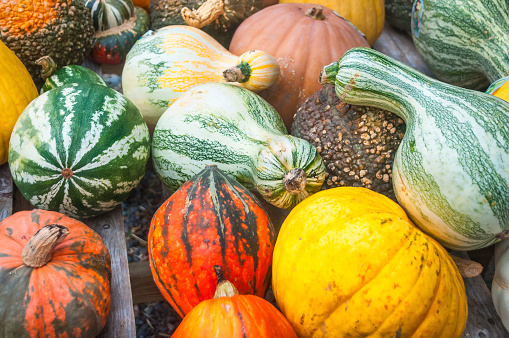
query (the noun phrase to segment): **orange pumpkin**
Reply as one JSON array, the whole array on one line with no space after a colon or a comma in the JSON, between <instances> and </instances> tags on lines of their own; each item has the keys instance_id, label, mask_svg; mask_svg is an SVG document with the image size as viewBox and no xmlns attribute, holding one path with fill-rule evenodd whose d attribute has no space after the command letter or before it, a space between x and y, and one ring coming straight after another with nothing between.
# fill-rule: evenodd
<instances>
[{"instance_id":1,"label":"orange pumpkin","mask_svg":"<svg viewBox=\"0 0 509 338\"><path fill-rule=\"evenodd\" d=\"M144 9L148 12L150 13L149 7L150 3L150 0L134 0L132 1L134 5L134 6L138 6L143 8Z\"/></svg>"},{"instance_id":2,"label":"orange pumpkin","mask_svg":"<svg viewBox=\"0 0 509 338\"><path fill-rule=\"evenodd\" d=\"M287 319L274 306L264 299L253 295L240 295L235 286L224 278L219 266L215 266L218 282L215 294L213 299L203 301L187 314L173 335L173 338L231 337L236 338L256 338L260 337L287 338L298 337Z\"/></svg>"},{"instance_id":3,"label":"orange pumpkin","mask_svg":"<svg viewBox=\"0 0 509 338\"><path fill-rule=\"evenodd\" d=\"M84 224L60 213L35 209L31 211L22 211L4 219L0 225L0 337L96 337L105 325L110 309L110 285L111 273L109 253L100 236Z\"/></svg>"},{"instance_id":4,"label":"orange pumpkin","mask_svg":"<svg viewBox=\"0 0 509 338\"><path fill-rule=\"evenodd\" d=\"M370 47L366 40L358 30L347 21L336 14L330 9L311 4L303 4L289 3L270 6L256 13L245 20L237 29L230 45L230 51L238 56L246 51L256 49L263 50L277 59L279 63L281 72L278 81L268 89L258 92L261 96L274 106L282 117L288 130L290 130L294 115L301 104L310 96L323 86L318 82L321 67L339 59L348 50L354 47Z\"/></svg>"}]
</instances>

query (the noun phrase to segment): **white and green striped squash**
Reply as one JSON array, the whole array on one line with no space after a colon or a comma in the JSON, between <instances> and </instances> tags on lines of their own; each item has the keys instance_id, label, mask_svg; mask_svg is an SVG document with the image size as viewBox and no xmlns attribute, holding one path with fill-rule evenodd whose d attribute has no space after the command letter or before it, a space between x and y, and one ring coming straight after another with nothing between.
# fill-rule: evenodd
<instances>
[{"instance_id":1,"label":"white and green striped squash","mask_svg":"<svg viewBox=\"0 0 509 338\"><path fill-rule=\"evenodd\" d=\"M20 116L11 135L8 161L14 182L25 198L37 208L60 212L72 217L81 218L95 216L112 209L123 201L144 175L146 163L149 157L150 145L148 128L137 108L121 94L105 86L91 83L78 83L64 86L48 91L31 102Z\"/></svg>"},{"instance_id":2,"label":"white and green striped squash","mask_svg":"<svg viewBox=\"0 0 509 338\"><path fill-rule=\"evenodd\" d=\"M320 82L335 84L337 94L344 102L355 105L372 106L390 111L400 116L406 123L406 132L395 156L393 168L393 184L397 199L412 219L422 230L436 238L445 246L452 249L469 250L488 246L498 241L509 229L509 103L485 93L453 86L431 78L381 53L368 49L356 48L345 53L341 60L323 68Z\"/></svg>"},{"instance_id":3,"label":"white and green striped squash","mask_svg":"<svg viewBox=\"0 0 509 338\"><path fill-rule=\"evenodd\" d=\"M306 141L287 134L283 121L273 107L256 94L237 86L221 83L209 83L192 88L179 98L161 117L154 131L152 142L152 154L155 170L165 184L173 191L177 190L182 184L198 173L207 165L216 165L221 170L248 188L259 193L267 201L280 208L291 208L310 195L320 190L325 177L325 166L316 148Z\"/></svg>"},{"instance_id":4,"label":"white and green striped squash","mask_svg":"<svg viewBox=\"0 0 509 338\"><path fill-rule=\"evenodd\" d=\"M509 0L477 0L473 1L459 0L415 0L412 12L412 33L415 46L434 75L440 80L457 86L480 90L485 89L491 83L498 79L509 75Z\"/></svg>"},{"instance_id":5,"label":"white and green striped squash","mask_svg":"<svg viewBox=\"0 0 509 338\"><path fill-rule=\"evenodd\" d=\"M85 82L88 83L94 83L99 85L108 86L105 82L97 73L90 69L82 66L76 65L69 65L61 68L48 78L46 80L41 89L41 94L48 91L68 84Z\"/></svg>"},{"instance_id":6,"label":"white and green striped squash","mask_svg":"<svg viewBox=\"0 0 509 338\"><path fill-rule=\"evenodd\" d=\"M150 31L137 41L127 55L122 74L122 82L123 92L138 108L146 120L150 130L153 131L158 119L172 103L188 90L197 85L212 82L228 82L253 91L258 91L268 87L277 81L280 71L279 64L273 57L262 51L249 51L239 56L233 55L210 36L201 30L190 26L177 25L164 27L154 32Z\"/></svg>"},{"instance_id":7,"label":"white and green striped squash","mask_svg":"<svg viewBox=\"0 0 509 338\"><path fill-rule=\"evenodd\" d=\"M86 8L89 8L91 14L95 31L104 31L121 25L133 15L135 11L132 0L82 0Z\"/></svg>"}]
</instances>

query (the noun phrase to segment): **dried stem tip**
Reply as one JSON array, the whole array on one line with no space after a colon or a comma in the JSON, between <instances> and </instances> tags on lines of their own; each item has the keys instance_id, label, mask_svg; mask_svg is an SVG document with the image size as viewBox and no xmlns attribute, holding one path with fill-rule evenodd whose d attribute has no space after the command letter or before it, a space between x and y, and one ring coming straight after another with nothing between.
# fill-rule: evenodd
<instances>
[{"instance_id":1,"label":"dried stem tip","mask_svg":"<svg viewBox=\"0 0 509 338\"><path fill-rule=\"evenodd\" d=\"M22 252L22 260L25 266L36 268L42 267L50 261L52 257L52 254L56 246L62 242L69 233L68 228L57 224L50 224L40 229L28 242L25 246Z\"/></svg>"}]
</instances>

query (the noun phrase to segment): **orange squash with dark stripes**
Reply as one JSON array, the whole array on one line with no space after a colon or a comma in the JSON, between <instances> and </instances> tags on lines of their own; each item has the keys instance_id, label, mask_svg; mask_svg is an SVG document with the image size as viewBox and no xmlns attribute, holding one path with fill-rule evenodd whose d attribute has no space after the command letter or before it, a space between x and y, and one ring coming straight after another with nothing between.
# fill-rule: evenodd
<instances>
[{"instance_id":1,"label":"orange squash with dark stripes","mask_svg":"<svg viewBox=\"0 0 509 338\"><path fill-rule=\"evenodd\" d=\"M23 211L16 213L0 222L0 337L91 337L96 337L105 325L110 311L110 285L111 273L109 253L100 236L84 224L60 213L35 209L31 211Z\"/></svg>"},{"instance_id":2,"label":"orange squash with dark stripes","mask_svg":"<svg viewBox=\"0 0 509 338\"><path fill-rule=\"evenodd\" d=\"M206 168L188 181L165 202L153 216L148 237L150 263L154 279L164 297L182 317L201 301L213 298L216 287L217 279L214 273L214 265L220 265L225 277L232 282L241 294L253 294L264 297L270 281L270 270L275 239L274 228L261 204L249 191L234 180L223 173L214 165Z\"/></svg>"},{"instance_id":3,"label":"orange squash with dark stripes","mask_svg":"<svg viewBox=\"0 0 509 338\"><path fill-rule=\"evenodd\" d=\"M238 291L229 281L225 279L219 267L217 267L218 282L215 294L213 299L203 301L195 307L188 313L171 338L195 338L210 337L255 338L263 337L278 338L298 338L287 318L270 303L264 299L253 295L239 295Z\"/></svg>"}]
</instances>

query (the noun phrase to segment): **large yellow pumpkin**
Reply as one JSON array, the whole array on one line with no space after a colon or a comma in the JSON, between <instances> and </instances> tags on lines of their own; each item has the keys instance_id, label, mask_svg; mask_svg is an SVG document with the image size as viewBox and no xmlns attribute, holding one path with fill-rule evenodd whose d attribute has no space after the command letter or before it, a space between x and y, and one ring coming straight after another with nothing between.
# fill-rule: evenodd
<instances>
[{"instance_id":1,"label":"large yellow pumpkin","mask_svg":"<svg viewBox=\"0 0 509 338\"><path fill-rule=\"evenodd\" d=\"M456 266L445 249L414 226L401 207L387 197L367 189L358 187L340 187L319 192L298 204L288 216L282 226L276 244L273 259L273 289L277 303L300 337L460 337L465 328L467 317L467 303L464 285Z\"/></svg>"},{"instance_id":2,"label":"large yellow pumpkin","mask_svg":"<svg viewBox=\"0 0 509 338\"><path fill-rule=\"evenodd\" d=\"M279 3L305 3L318 4L329 8L335 11L355 25L366 37L369 44L373 45L381 34L384 27L385 13L385 0L280 0Z\"/></svg>"},{"instance_id":3,"label":"large yellow pumpkin","mask_svg":"<svg viewBox=\"0 0 509 338\"><path fill-rule=\"evenodd\" d=\"M9 142L10 136L15 123L21 113L25 108L38 94L36 87L30 75L24 65L18 58L4 43L0 41L0 166L7 161Z\"/></svg>"}]
</instances>

